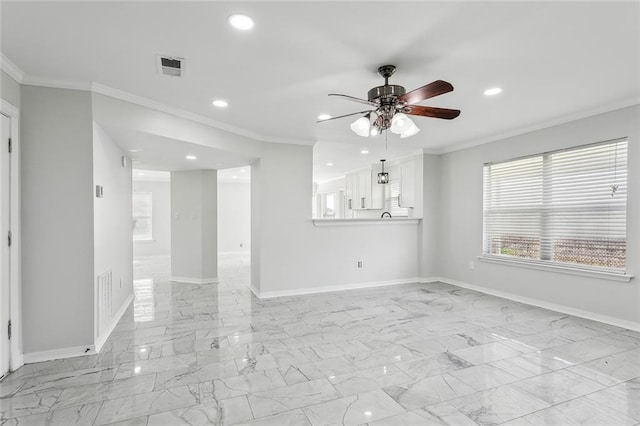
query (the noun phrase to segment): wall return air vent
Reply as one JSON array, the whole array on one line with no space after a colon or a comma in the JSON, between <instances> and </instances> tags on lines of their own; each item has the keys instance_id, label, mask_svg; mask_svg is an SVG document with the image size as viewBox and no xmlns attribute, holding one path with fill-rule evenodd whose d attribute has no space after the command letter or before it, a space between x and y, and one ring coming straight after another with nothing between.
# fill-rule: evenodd
<instances>
[{"instance_id":1,"label":"wall return air vent","mask_svg":"<svg viewBox=\"0 0 640 426\"><path fill-rule=\"evenodd\" d=\"M162 55L158 55L157 60L158 68L160 75L172 77L182 77L184 73L185 69L185 62L184 58Z\"/></svg>"}]
</instances>

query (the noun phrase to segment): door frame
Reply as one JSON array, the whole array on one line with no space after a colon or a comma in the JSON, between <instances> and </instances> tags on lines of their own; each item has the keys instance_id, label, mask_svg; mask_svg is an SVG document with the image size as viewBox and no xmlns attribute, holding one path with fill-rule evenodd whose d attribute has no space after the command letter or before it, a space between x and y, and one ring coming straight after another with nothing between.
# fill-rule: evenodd
<instances>
[{"instance_id":1,"label":"door frame","mask_svg":"<svg viewBox=\"0 0 640 426\"><path fill-rule=\"evenodd\" d=\"M10 198L11 208L10 227L12 234L12 241L10 259L10 315L12 327L12 337L10 341L10 371L15 371L24 364L24 360L22 348L22 323L21 300L21 239L20 216L20 143L19 109L4 99L0 99L0 112L10 118L11 128L12 151L10 158L11 167L10 176ZM0 241L3 241L4 236L0 236ZM1 149L8 149L4 145Z\"/></svg>"}]
</instances>

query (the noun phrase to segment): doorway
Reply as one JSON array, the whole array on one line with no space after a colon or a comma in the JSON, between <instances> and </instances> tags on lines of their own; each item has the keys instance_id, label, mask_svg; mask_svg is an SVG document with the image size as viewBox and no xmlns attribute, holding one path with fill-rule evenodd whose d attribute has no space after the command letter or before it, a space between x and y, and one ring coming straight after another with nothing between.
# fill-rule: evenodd
<instances>
[{"instance_id":1,"label":"doorway","mask_svg":"<svg viewBox=\"0 0 640 426\"><path fill-rule=\"evenodd\" d=\"M11 136L11 117L0 113L2 145L0 151L0 380L8 374L10 367L10 331L10 307L11 293L10 252L11 236L10 232L11 192L11 165L9 147ZM5 235L7 240L3 241Z\"/></svg>"}]
</instances>

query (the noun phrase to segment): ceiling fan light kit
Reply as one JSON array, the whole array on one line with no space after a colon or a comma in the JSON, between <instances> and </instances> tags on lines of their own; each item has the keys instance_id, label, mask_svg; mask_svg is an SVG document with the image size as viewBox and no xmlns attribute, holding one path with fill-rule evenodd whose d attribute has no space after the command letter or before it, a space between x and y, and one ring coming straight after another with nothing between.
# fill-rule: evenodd
<instances>
[{"instance_id":1,"label":"ceiling fan light kit","mask_svg":"<svg viewBox=\"0 0 640 426\"><path fill-rule=\"evenodd\" d=\"M356 115L365 114L350 125L351 129L360 136L364 137L380 134L387 129L405 139L416 134L421 131L407 115L421 116L451 120L459 116L460 110L420 106L415 104L422 101L454 90L453 86L446 81L438 80L409 92L402 86L388 84L388 81L397 68L393 65L385 65L378 68L378 72L385 80L385 84L368 90L368 99L363 99L341 94L329 94L329 96L339 96L349 100L367 105L373 109L331 118L325 121Z\"/></svg>"}]
</instances>

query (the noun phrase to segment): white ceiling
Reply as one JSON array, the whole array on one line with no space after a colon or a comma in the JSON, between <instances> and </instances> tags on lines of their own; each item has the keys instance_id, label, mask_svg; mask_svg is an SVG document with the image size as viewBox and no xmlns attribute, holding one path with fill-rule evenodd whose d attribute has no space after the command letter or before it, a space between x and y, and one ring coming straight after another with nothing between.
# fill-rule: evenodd
<instances>
[{"instance_id":1,"label":"white ceiling","mask_svg":"<svg viewBox=\"0 0 640 426\"><path fill-rule=\"evenodd\" d=\"M140 169L134 168L132 171L132 177L134 181L147 181L166 182L170 182L170 172L166 171L151 170L145 169Z\"/></svg>"},{"instance_id":2,"label":"white ceiling","mask_svg":"<svg viewBox=\"0 0 640 426\"><path fill-rule=\"evenodd\" d=\"M326 96L337 92L365 98L367 90L383 82L374 70L387 62L399 66L391 81L410 90L440 78L453 83L456 91L427 101L428 105L462 109L461 117L452 121L417 117L414 122L423 130L414 137L402 140L390 138L390 145L440 152L639 102L640 93L640 2L309 2L1 2L1 50L27 74L27 81L48 80L94 82L188 111L279 141L381 146L383 140L360 139L349 130L350 118L316 125L318 113L337 115L361 110L362 105ZM157 75L156 54L167 54L187 58L186 77L177 80ZM251 15L257 23L252 31L240 32L227 25L226 18L237 11ZM484 97L483 90L499 85L505 92L493 98ZM210 106L214 97L228 100L229 107L221 110Z\"/></svg>"},{"instance_id":3,"label":"white ceiling","mask_svg":"<svg viewBox=\"0 0 640 426\"><path fill-rule=\"evenodd\" d=\"M227 183L250 183L250 167L242 167L238 168L219 169L217 175L218 182ZM170 172L166 171L151 170L142 168L134 168L132 173L133 177L133 180L140 181L153 181L170 182Z\"/></svg>"},{"instance_id":4,"label":"white ceiling","mask_svg":"<svg viewBox=\"0 0 640 426\"><path fill-rule=\"evenodd\" d=\"M141 132L119 127L109 126L102 124L102 128L114 139L123 150L127 151L127 155L131 158L134 168L139 169L166 171L175 171L228 168L235 166L246 166L252 161L250 158L228 151L205 146L184 141ZM196 160L188 160L186 156L195 156Z\"/></svg>"},{"instance_id":5,"label":"white ceiling","mask_svg":"<svg viewBox=\"0 0 640 426\"><path fill-rule=\"evenodd\" d=\"M240 167L238 168L220 169L217 174L218 182L227 183L250 183L251 169L250 167Z\"/></svg>"}]
</instances>

